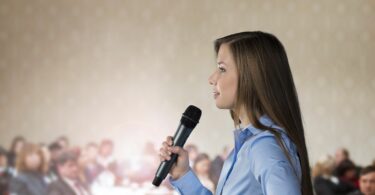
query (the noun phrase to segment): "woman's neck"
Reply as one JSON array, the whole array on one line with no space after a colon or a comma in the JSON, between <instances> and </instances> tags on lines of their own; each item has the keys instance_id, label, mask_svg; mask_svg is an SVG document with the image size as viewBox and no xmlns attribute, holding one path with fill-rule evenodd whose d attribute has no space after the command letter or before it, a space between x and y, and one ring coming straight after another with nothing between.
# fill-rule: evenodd
<instances>
[{"instance_id":1,"label":"woman's neck","mask_svg":"<svg viewBox=\"0 0 375 195\"><path fill-rule=\"evenodd\" d=\"M246 110L244 107L241 107L241 108L237 114L238 115L241 122L241 125L246 127L247 126L251 124L249 123L251 123Z\"/></svg>"},{"instance_id":2,"label":"woman's neck","mask_svg":"<svg viewBox=\"0 0 375 195\"><path fill-rule=\"evenodd\" d=\"M236 113L239 118L241 122L241 126L246 127L250 125L251 123L250 119L248 115L249 112L246 110L244 106L243 105L239 111L239 113ZM261 113L260 115L257 111L256 117L259 118L261 117Z\"/></svg>"}]
</instances>

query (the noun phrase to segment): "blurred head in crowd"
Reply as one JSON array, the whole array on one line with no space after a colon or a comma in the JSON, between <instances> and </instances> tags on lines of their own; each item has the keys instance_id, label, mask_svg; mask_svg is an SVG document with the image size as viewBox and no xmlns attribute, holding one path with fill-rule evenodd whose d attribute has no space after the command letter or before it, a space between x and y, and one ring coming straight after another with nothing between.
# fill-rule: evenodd
<instances>
[{"instance_id":1,"label":"blurred head in crowd","mask_svg":"<svg viewBox=\"0 0 375 195\"><path fill-rule=\"evenodd\" d=\"M56 143L60 145L63 149L67 149L69 146L69 141L67 137L65 136L61 136L57 138Z\"/></svg>"},{"instance_id":2,"label":"blurred head in crowd","mask_svg":"<svg viewBox=\"0 0 375 195\"><path fill-rule=\"evenodd\" d=\"M57 157L59 153L63 150L62 146L56 142L52 142L54 143L51 143L48 147L50 153L50 157L53 162Z\"/></svg>"},{"instance_id":3,"label":"blurred head in crowd","mask_svg":"<svg viewBox=\"0 0 375 195\"><path fill-rule=\"evenodd\" d=\"M113 151L114 145L112 141L108 139L104 139L104 141L103 139L100 145L99 152L100 156L104 157L108 157L112 155Z\"/></svg>"},{"instance_id":4,"label":"blurred head in crowd","mask_svg":"<svg viewBox=\"0 0 375 195\"><path fill-rule=\"evenodd\" d=\"M96 143L92 142L91 142L89 143L88 143L82 152L82 153L79 160L80 165L86 165L86 164L95 162L98 154L98 145Z\"/></svg>"},{"instance_id":5,"label":"blurred head in crowd","mask_svg":"<svg viewBox=\"0 0 375 195\"><path fill-rule=\"evenodd\" d=\"M41 147L40 145L41 149L44 159L46 163L49 163L51 159L51 154L47 145L41 145Z\"/></svg>"},{"instance_id":6,"label":"blurred head in crowd","mask_svg":"<svg viewBox=\"0 0 375 195\"><path fill-rule=\"evenodd\" d=\"M6 170L7 166L7 152L4 148L0 146L0 174L4 172Z\"/></svg>"},{"instance_id":7,"label":"blurred head in crowd","mask_svg":"<svg viewBox=\"0 0 375 195\"><path fill-rule=\"evenodd\" d=\"M211 163L210 159L208 155L204 153L200 153L202 154L198 154L195 160L194 164L193 169L196 173L198 175L208 175L209 173L210 167L210 163Z\"/></svg>"},{"instance_id":8,"label":"blurred head in crowd","mask_svg":"<svg viewBox=\"0 0 375 195\"><path fill-rule=\"evenodd\" d=\"M199 153L198 148L196 145L193 144L189 144L185 146L186 151L188 151L189 156L189 160L193 162L194 162L197 157Z\"/></svg>"},{"instance_id":9,"label":"blurred head in crowd","mask_svg":"<svg viewBox=\"0 0 375 195\"><path fill-rule=\"evenodd\" d=\"M320 176L326 177L330 177L332 174L335 167L335 162L334 158L330 155L324 155L319 159L313 168L312 173L312 177L314 178Z\"/></svg>"},{"instance_id":10,"label":"blurred head in crowd","mask_svg":"<svg viewBox=\"0 0 375 195\"><path fill-rule=\"evenodd\" d=\"M92 142L88 144L87 145L85 149L85 153L87 157L89 160L93 160L96 159L96 158L98 154L98 145L95 143Z\"/></svg>"},{"instance_id":11,"label":"blurred head in crowd","mask_svg":"<svg viewBox=\"0 0 375 195\"><path fill-rule=\"evenodd\" d=\"M375 195L375 166L369 166L367 167L366 167L361 170L359 184L360 182L360 191L365 195Z\"/></svg>"},{"instance_id":12,"label":"blurred head in crowd","mask_svg":"<svg viewBox=\"0 0 375 195\"><path fill-rule=\"evenodd\" d=\"M26 143L22 148L18 156L17 155L16 167L19 172L30 171L43 173L45 172L47 168L47 164L44 157L42 150L38 145L30 143Z\"/></svg>"},{"instance_id":13,"label":"blurred head in crowd","mask_svg":"<svg viewBox=\"0 0 375 195\"><path fill-rule=\"evenodd\" d=\"M60 176L63 177L73 180L75 180L79 179L79 174L78 157L79 157L76 152L71 151L67 150L63 150L57 157L56 162L57 169Z\"/></svg>"},{"instance_id":14,"label":"blurred head in crowd","mask_svg":"<svg viewBox=\"0 0 375 195\"><path fill-rule=\"evenodd\" d=\"M10 151L12 153L17 154L19 153L21 149L24 145L26 141L25 140L22 136L19 136L15 137L12 141Z\"/></svg>"},{"instance_id":15,"label":"blurred head in crowd","mask_svg":"<svg viewBox=\"0 0 375 195\"><path fill-rule=\"evenodd\" d=\"M351 161L347 159L343 161L338 165L337 165L336 169L336 173L338 177L343 179L350 180L355 179L356 177L356 168L355 164Z\"/></svg>"},{"instance_id":16,"label":"blurred head in crowd","mask_svg":"<svg viewBox=\"0 0 375 195\"><path fill-rule=\"evenodd\" d=\"M343 161L349 159L349 153L347 149L343 148L338 148L335 153L335 161L336 165L338 165Z\"/></svg>"}]
</instances>

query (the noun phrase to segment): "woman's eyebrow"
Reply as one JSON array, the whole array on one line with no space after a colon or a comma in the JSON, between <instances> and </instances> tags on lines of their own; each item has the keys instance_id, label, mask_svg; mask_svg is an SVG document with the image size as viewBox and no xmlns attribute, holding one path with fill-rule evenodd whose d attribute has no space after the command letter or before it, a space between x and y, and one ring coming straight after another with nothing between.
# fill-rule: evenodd
<instances>
[{"instance_id":1,"label":"woman's eyebrow","mask_svg":"<svg viewBox=\"0 0 375 195\"><path fill-rule=\"evenodd\" d=\"M222 61L217 62L218 65L223 65L221 64L225 65L226 64Z\"/></svg>"}]
</instances>

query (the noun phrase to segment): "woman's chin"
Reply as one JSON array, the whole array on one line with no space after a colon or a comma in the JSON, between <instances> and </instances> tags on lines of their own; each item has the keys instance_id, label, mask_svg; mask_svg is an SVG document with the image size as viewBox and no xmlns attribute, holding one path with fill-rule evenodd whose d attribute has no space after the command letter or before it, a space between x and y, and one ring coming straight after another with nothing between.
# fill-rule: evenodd
<instances>
[{"instance_id":1,"label":"woman's chin","mask_svg":"<svg viewBox=\"0 0 375 195\"><path fill-rule=\"evenodd\" d=\"M231 109L230 106L224 104L220 102L216 101L216 107L219 109Z\"/></svg>"}]
</instances>

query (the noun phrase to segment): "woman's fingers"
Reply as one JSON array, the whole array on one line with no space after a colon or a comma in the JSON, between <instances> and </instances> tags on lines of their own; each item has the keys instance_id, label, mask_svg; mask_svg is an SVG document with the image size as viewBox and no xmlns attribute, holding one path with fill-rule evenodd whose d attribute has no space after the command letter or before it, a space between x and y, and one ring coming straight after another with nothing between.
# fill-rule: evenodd
<instances>
[{"instance_id":1,"label":"woman's fingers","mask_svg":"<svg viewBox=\"0 0 375 195\"><path fill-rule=\"evenodd\" d=\"M179 156L183 157L187 156L187 151L178 146L174 146L171 148L171 152L174 153L178 154Z\"/></svg>"},{"instance_id":2,"label":"woman's fingers","mask_svg":"<svg viewBox=\"0 0 375 195\"><path fill-rule=\"evenodd\" d=\"M172 153L172 147L171 147L173 144L173 138L170 136L169 135L163 143L162 142L162 147L160 149L159 156L161 161L170 160L170 156Z\"/></svg>"},{"instance_id":3,"label":"woman's fingers","mask_svg":"<svg viewBox=\"0 0 375 195\"><path fill-rule=\"evenodd\" d=\"M163 148L160 148L159 155L161 161L168 160L170 159L170 154L168 153L171 153L167 151Z\"/></svg>"},{"instance_id":4,"label":"woman's fingers","mask_svg":"<svg viewBox=\"0 0 375 195\"><path fill-rule=\"evenodd\" d=\"M167 137L167 142L169 146L172 146L173 144L173 138L170 136Z\"/></svg>"}]
</instances>

